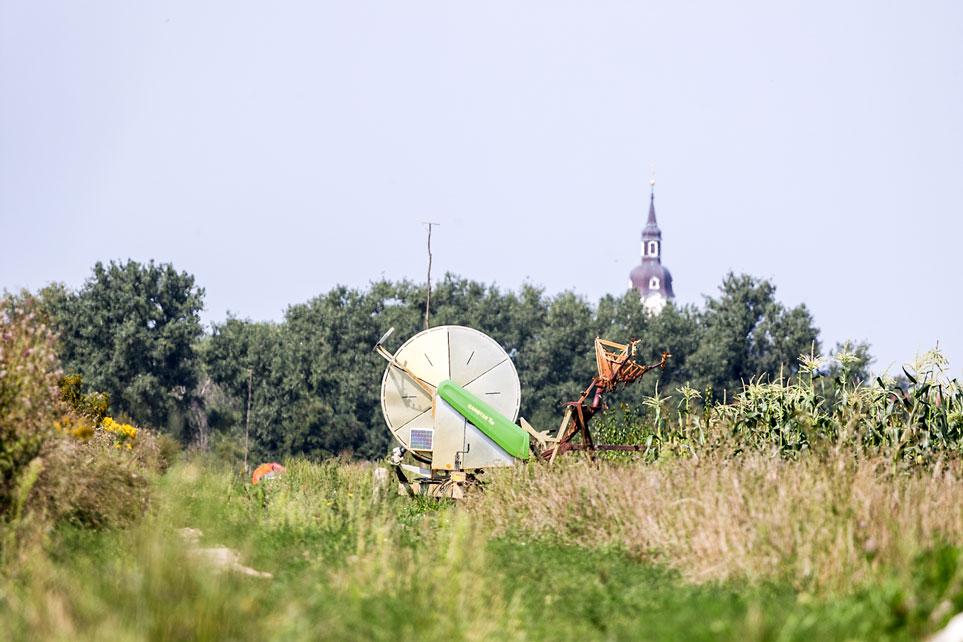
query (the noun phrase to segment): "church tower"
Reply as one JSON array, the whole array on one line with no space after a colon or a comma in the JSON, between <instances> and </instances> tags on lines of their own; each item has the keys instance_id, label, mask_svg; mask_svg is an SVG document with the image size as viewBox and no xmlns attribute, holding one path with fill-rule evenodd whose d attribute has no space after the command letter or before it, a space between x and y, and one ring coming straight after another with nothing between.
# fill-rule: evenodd
<instances>
[{"instance_id":1,"label":"church tower","mask_svg":"<svg viewBox=\"0 0 963 642\"><path fill-rule=\"evenodd\" d=\"M656 315L660 313L668 301L674 299L671 274L661 263L662 235L657 223L654 204L654 190L655 180L651 184L650 204L647 221L641 235L642 243L642 259L641 264L635 267L630 274L631 286L639 292L646 310L652 314Z\"/></svg>"}]
</instances>

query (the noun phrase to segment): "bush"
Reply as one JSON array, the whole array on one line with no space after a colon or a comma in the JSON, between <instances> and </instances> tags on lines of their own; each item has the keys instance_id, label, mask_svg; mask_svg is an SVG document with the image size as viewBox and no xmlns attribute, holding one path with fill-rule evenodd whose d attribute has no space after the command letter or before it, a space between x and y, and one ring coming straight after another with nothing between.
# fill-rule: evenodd
<instances>
[{"instance_id":1,"label":"bush","mask_svg":"<svg viewBox=\"0 0 963 642\"><path fill-rule=\"evenodd\" d=\"M53 432L54 424L61 410L57 385L60 378L59 363L55 352L56 338L45 321L37 300L26 292L18 296L7 295L0 299L0 519L6 519L22 510L22 505L16 505L16 498L24 499L29 489L21 486L36 478L37 464L33 464L34 474L23 476L39 454L46 440Z\"/></svg>"},{"instance_id":2,"label":"bush","mask_svg":"<svg viewBox=\"0 0 963 642\"><path fill-rule=\"evenodd\" d=\"M64 522L84 527L98 528L127 526L141 517L149 507L150 489L142 462L145 458L143 454L115 448L111 436L99 429L93 437L85 441L63 438L49 440L42 453L43 469L27 501L33 522L46 526ZM154 460L149 454L145 459ZM156 449L147 446L148 451Z\"/></svg>"},{"instance_id":3,"label":"bush","mask_svg":"<svg viewBox=\"0 0 963 642\"><path fill-rule=\"evenodd\" d=\"M126 526L136 521L149 508L150 490L147 475L161 471L166 465L164 449L170 450L169 444L161 445L153 433L104 415L106 407L90 402L104 396L100 392L82 395L71 392L82 384L80 376L73 376L71 385L61 385L64 400L71 410L64 421L82 424L87 431L61 431L56 438L49 439L41 453L43 469L28 501L32 510L42 515L47 523L66 522L85 527L96 528ZM80 415L93 407L94 415ZM90 423L99 416L101 420L95 424Z\"/></svg>"},{"instance_id":4,"label":"bush","mask_svg":"<svg viewBox=\"0 0 963 642\"><path fill-rule=\"evenodd\" d=\"M147 476L163 469L177 450L176 443L159 443L152 433L108 416L109 397L101 392L83 392L83 381L79 375L62 376L56 350L57 340L38 301L28 293L0 299L0 538L2 558L6 561L25 543L38 540L57 523L68 522L80 526L97 528L129 525L143 515L149 504L150 488Z\"/></svg>"},{"instance_id":5,"label":"bush","mask_svg":"<svg viewBox=\"0 0 963 642\"><path fill-rule=\"evenodd\" d=\"M175 463L182 450L181 444L177 439L165 434L160 434L156 436L156 441L158 461L157 462L158 472L165 472L169 467Z\"/></svg>"}]
</instances>

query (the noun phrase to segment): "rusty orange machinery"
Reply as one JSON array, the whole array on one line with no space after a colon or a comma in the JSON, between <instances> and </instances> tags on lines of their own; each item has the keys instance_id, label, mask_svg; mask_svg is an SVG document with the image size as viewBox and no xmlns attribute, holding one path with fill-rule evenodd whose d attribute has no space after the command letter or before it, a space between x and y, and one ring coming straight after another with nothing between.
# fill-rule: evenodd
<instances>
[{"instance_id":1,"label":"rusty orange machinery","mask_svg":"<svg viewBox=\"0 0 963 642\"><path fill-rule=\"evenodd\" d=\"M639 340L632 340L625 345L596 337L595 348L598 373L586 388L577 401L568 402L556 437L551 441L552 445L540 450L540 457L553 461L558 454L571 450L603 451L639 451L645 447L638 445L614 444L595 444L588 426L592 418L599 410L604 409L603 398L605 394L622 388L640 379L649 371L658 368L663 370L671 355L664 351L658 363L646 365L634 361ZM581 443L572 443L577 434L581 436Z\"/></svg>"}]
</instances>

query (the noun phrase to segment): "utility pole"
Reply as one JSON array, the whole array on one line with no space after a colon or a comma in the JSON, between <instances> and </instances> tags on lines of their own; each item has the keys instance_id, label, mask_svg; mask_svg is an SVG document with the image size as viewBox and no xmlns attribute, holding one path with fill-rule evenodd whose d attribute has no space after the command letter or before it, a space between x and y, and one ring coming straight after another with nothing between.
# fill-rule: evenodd
<instances>
[{"instance_id":1,"label":"utility pole","mask_svg":"<svg viewBox=\"0 0 963 642\"><path fill-rule=\"evenodd\" d=\"M245 475L250 472L248 463L249 447L250 412L252 396L253 373L253 369L249 368L248 396L247 403L245 427L244 467Z\"/></svg>"},{"instance_id":2,"label":"utility pole","mask_svg":"<svg viewBox=\"0 0 963 642\"><path fill-rule=\"evenodd\" d=\"M427 237L428 262L427 277L427 294L424 321L424 327L427 331L429 327L430 301L431 291L431 272L432 262L431 241L432 227L440 225L439 223L435 222L423 221L423 224L427 225L428 232Z\"/></svg>"}]
</instances>

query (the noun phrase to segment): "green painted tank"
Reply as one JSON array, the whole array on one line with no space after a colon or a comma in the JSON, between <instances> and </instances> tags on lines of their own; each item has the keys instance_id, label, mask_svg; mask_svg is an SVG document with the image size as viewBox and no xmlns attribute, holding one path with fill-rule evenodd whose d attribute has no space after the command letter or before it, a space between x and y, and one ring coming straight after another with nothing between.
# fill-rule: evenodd
<instances>
[{"instance_id":1,"label":"green painted tank","mask_svg":"<svg viewBox=\"0 0 963 642\"><path fill-rule=\"evenodd\" d=\"M523 460L529 458L529 435L521 428L478 397L450 380L445 380L438 385L437 394L510 455Z\"/></svg>"}]
</instances>

